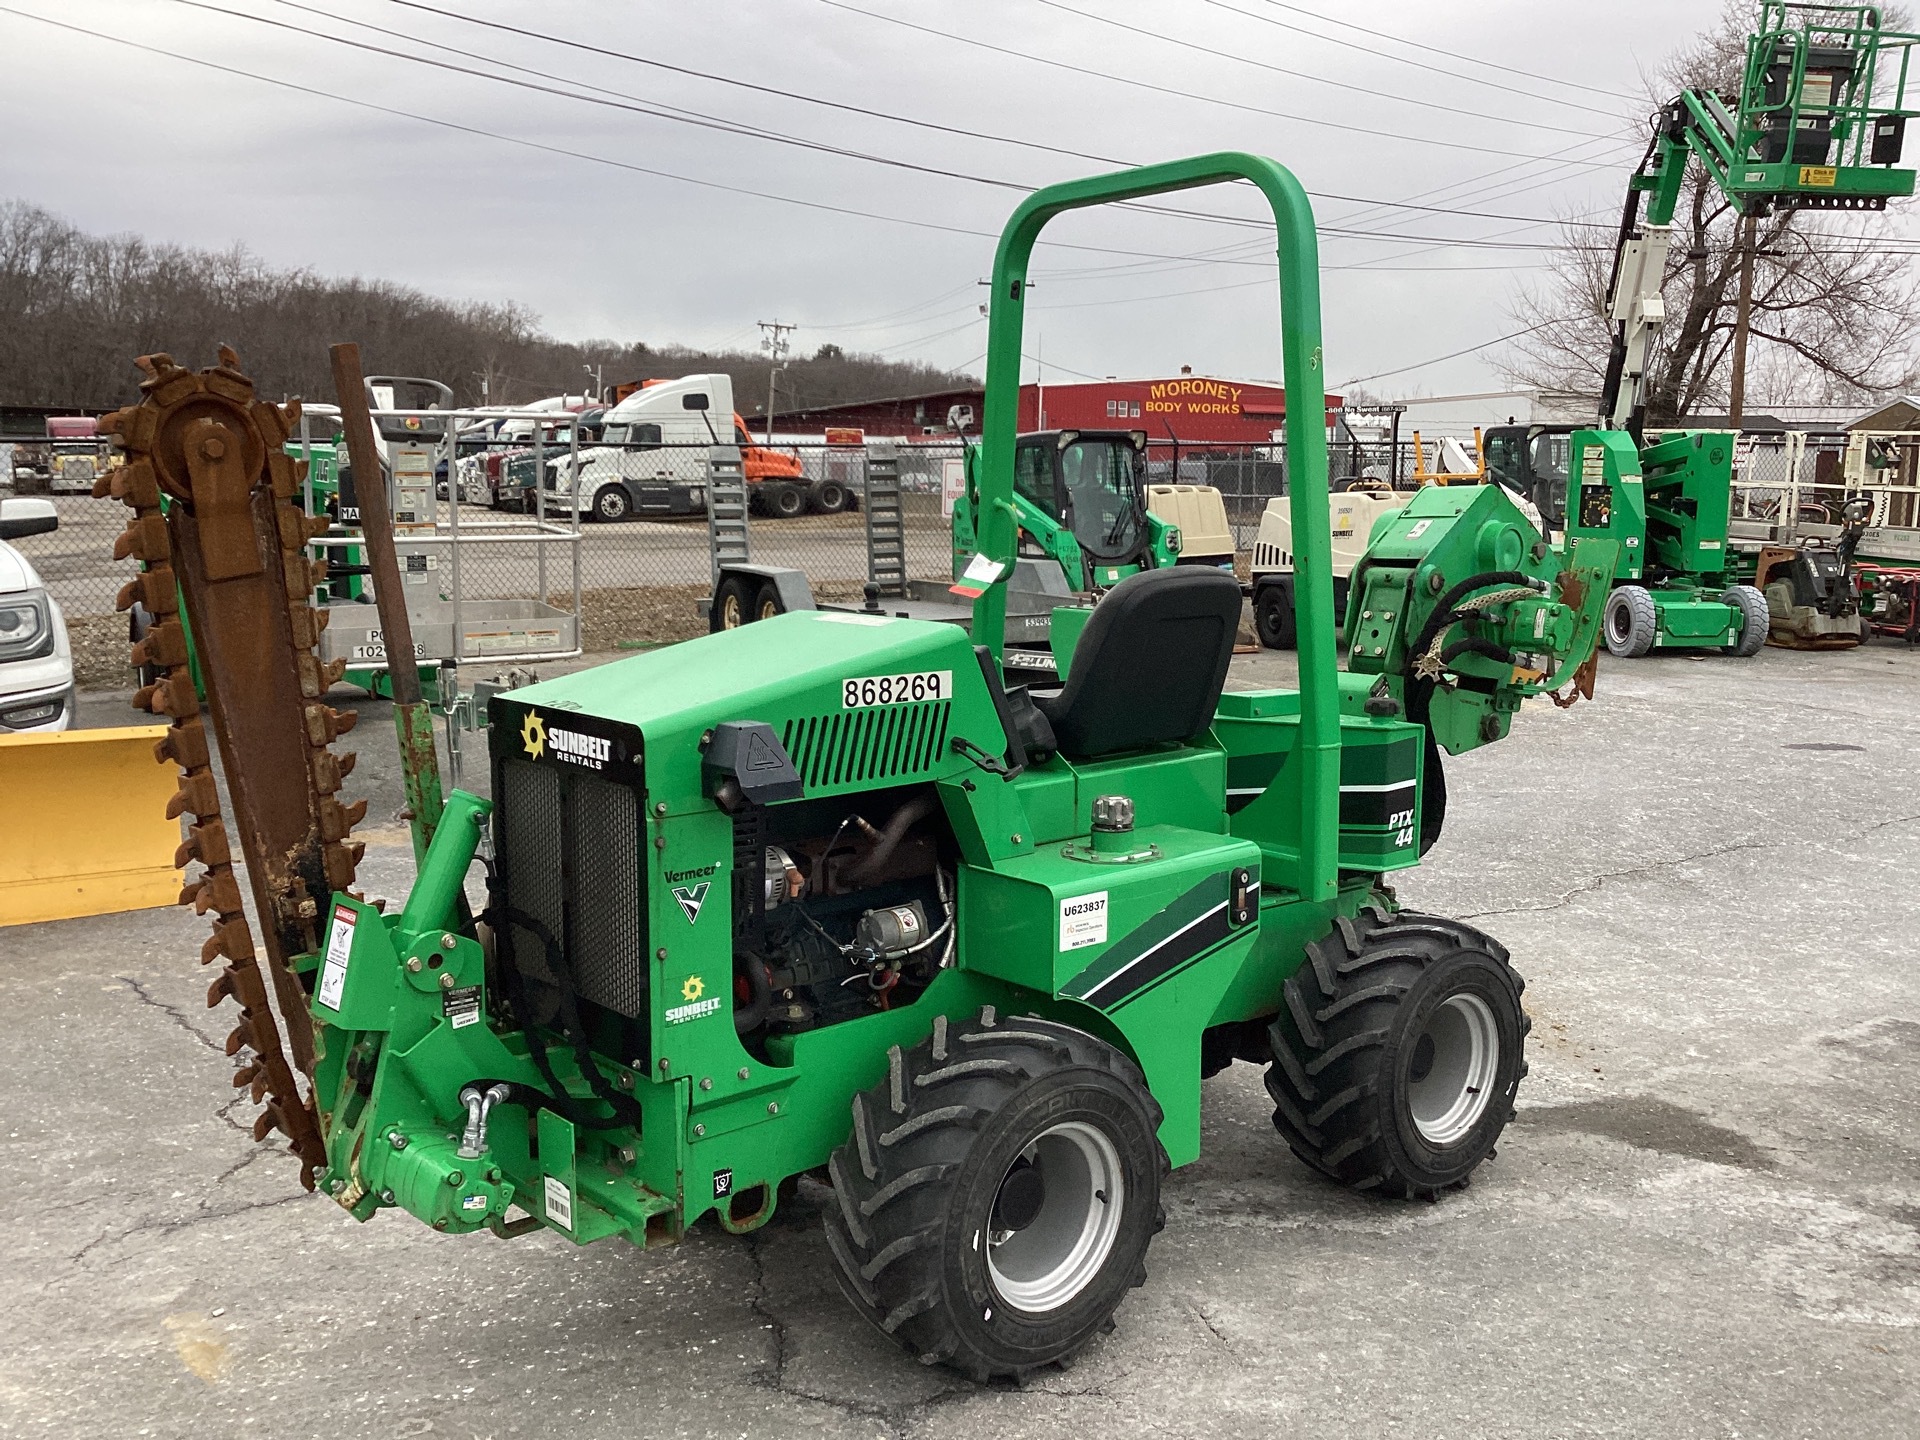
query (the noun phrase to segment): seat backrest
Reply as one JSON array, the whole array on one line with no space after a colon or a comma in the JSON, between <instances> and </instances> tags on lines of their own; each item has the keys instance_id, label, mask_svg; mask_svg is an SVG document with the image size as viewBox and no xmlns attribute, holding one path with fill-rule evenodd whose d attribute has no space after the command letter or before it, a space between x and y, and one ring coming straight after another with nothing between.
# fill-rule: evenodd
<instances>
[{"instance_id":1,"label":"seat backrest","mask_svg":"<svg viewBox=\"0 0 1920 1440\"><path fill-rule=\"evenodd\" d=\"M1144 572L1128 578L1101 599L1079 638L1063 690L1036 702L1049 721L1061 753L1070 759L1091 759L1163 743L1186 743L1201 735L1213 721L1239 626L1243 598L1237 581L1220 570L1195 566Z\"/></svg>"}]
</instances>

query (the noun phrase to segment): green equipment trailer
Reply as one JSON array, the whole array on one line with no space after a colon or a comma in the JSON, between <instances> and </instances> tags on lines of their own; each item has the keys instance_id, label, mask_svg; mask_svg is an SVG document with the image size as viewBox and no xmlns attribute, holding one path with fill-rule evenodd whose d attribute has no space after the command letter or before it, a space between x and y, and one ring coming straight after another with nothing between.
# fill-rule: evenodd
<instances>
[{"instance_id":1,"label":"green equipment trailer","mask_svg":"<svg viewBox=\"0 0 1920 1440\"><path fill-rule=\"evenodd\" d=\"M1497 449L1512 454L1515 467L1535 465L1556 432L1568 435L1558 502L1535 503L1564 515L1566 535L1612 536L1622 545L1604 626L1605 645L1615 655L1640 656L1658 648L1718 649L1749 657L1765 645L1770 627L1766 597L1752 585L1738 583L1728 537L1733 435L1723 432L1674 433L1646 446L1645 373L1665 317L1662 295L1674 217L1689 166L1696 161L1732 210L1746 218L1790 210L1876 211L1914 192L1915 171L1898 168L1909 110L1905 97L1911 53L1920 36L1881 30L1878 7L1763 0L1756 30L1750 35L1735 109L1708 88L1685 90L1656 113L1645 157L1629 184L1608 293L1613 336L1601 393L1598 428L1571 431L1504 428L1488 435L1490 469Z\"/></svg>"},{"instance_id":2,"label":"green equipment trailer","mask_svg":"<svg viewBox=\"0 0 1920 1440\"><path fill-rule=\"evenodd\" d=\"M1440 757L1500 740L1526 699L1589 676L1615 544L1597 536L1550 549L1498 487L1429 488L1384 527L1351 581L1341 669L1330 584L1326 432L1306 406L1286 418L1299 609L1299 688L1223 692L1242 596L1231 577L1197 566L1135 574L1084 611L1055 696L1007 687L1001 666L1006 575L1015 552L1015 402L1029 254L1044 225L1066 211L1244 180L1266 197L1277 227L1284 379L1293 394L1323 392L1316 237L1306 193L1276 161L1225 152L1044 188L1018 207L996 252L978 510L979 595L970 630L889 615L800 610L491 698L491 798L414 786L419 873L402 907L387 914L352 888L356 852L330 741L351 722L325 706L299 547L318 523L300 514L283 412L254 401L233 357L197 376L155 356L142 404L111 419L131 458L120 486L150 600L183 590L215 704L204 720L172 668L140 701L175 720L162 751L179 762L198 875L186 895L217 917L206 956L227 961L212 995L240 1003L240 1074L318 1185L358 1220L401 1209L436 1230L669 1244L699 1222L744 1234L765 1225L799 1176L826 1183L825 1234L839 1288L874 1327L922 1358L978 1377L1025 1374L1086 1345L1142 1276L1167 1170L1199 1155L1201 1079L1238 1059L1264 1065L1280 1137L1319 1174L1377 1197L1434 1197L1491 1156L1524 1075L1522 984L1501 944L1464 923L1401 910L1389 882L1432 844L1445 805ZM238 899L235 853L244 852L262 921L258 949ZM208 730L219 743L235 811L229 832L209 770ZM148 642L156 664L178 662L178 624L169 617ZM488 898L476 918L463 888L480 859ZM262 638L277 635L285 661L263 663Z\"/></svg>"}]
</instances>

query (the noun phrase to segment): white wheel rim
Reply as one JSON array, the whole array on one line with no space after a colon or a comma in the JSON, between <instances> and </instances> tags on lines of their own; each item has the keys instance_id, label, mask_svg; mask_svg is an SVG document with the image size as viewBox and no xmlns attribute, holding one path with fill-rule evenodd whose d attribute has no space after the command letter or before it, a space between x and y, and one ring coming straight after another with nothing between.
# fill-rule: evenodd
<instances>
[{"instance_id":1,"label":"white wheel rim","mask_svg":"<svg viewBox=\"0 0 1920 1440\"><path fill-rule=\"evenodd\" d=\"M995 1289L1005 1304L1028 1313L1046 1313L1066 1305L1090 1285L1108 1259L1117 1237L1125 1207L1125 1183L1117 1148L1103 1132L1082 1122L1064 1122L1041 1133L1022 1153L1022 1158L1041 1169L1046 1194L1033 1221L1018 1231L987 1231L987 1266Z\"/></svg>"},{"instance_id":2,"label":"white wheel rim","mask_svg":"<svg viewBox=\"0 0 1920 1440\"><path fill-rule=\"evenodd\" d=\"M1607 626L1609 638L1617 642L1624 643L1629 637L1632 627L1632 618L1628 606L1623 602L1611 605L1607 617Z\"/></svg>"},{"instance_id":3,"label":"white wheel rim","mask_svg":"<svg viewBox=\"0 0 1920 1440\"><path fill-rule=\"evenodd\" d=\"M1492 1009L1479 996L1461 992L1450 997L1431 1014L1413 1044L1409 1064L1409 1104L1415 1128L1424 1140L1437 1147L1457 1143L1476 1126L1492 1099L1500 1060L1500 1041Z\"/></svg>"}]
</instances>

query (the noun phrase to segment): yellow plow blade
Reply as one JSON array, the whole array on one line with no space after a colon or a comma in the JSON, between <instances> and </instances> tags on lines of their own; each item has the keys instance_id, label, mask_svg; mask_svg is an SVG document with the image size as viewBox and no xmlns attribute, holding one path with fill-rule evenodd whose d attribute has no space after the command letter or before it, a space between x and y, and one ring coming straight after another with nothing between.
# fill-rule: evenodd
<instances>
[{"instance_id":1,"label":"yellow plow blade","mask_svg":"<svg viewBox=\"0 0 1920 1440\"><path fill-rule=\"evenodd\" d=\"M171 905L181 889L174 856L181 839L179 821L164 814L177 786L173 768L156 762L154 747L167 734L166 726L154 725L0 737L0 926L70 918Z\"/></svg>"}]
</instances>

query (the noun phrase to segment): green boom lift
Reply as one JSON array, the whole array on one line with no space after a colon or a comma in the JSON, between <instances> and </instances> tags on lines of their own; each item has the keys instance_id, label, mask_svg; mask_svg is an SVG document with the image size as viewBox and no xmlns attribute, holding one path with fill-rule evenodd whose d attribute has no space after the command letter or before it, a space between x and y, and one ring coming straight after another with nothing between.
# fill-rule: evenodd
<instances>
[{"instance_id":1,"label":"green boom lift","mask_svg":"<svg viewBox=\"0 0 1920 1440\"><path fill-rule=\"evenodd\" d=\"M1688 165L1696 159L1737 214L1756 217L1780 210L1877 211L1914 191L1915 172L1898 167L1907 117L1905 88L1916 35L1882 31L1875 7L1763 1L1757 32L1749 37L1737 110L1708 89L1687 89L1658 112L1645 158L1629 184L1610 289L1610 318L1615 328L1601 396L1599 428L1571 432L1565 473L1534 502L1570 536L1615 538L1621 547L1603 633L1610 652L1642 656L1657 647L1724 649L1751 656L1765 643L1769 627L1767 599L1751 585L1735 584L1728 539L1733 454L1731 434L1688 431L1643 446L1645 370L1665 315L1661 295L1675 211ZM1554 437L1515 430L1490 434L1490 451L1510 447L1517 466Z\"/></svg>"},{"instance_id":2,"label":"green boom lift","mask_svg":"<svg viewBox=\"0 0 1920 1440\"><path fill-rule=\"evenodd\" d=\"M387 914L352 888L356 851L330 740L350 722L325 706L300 547L316 523L300 515L285 412L256 402L232 355L197 376L153 356L144 401L111 421L131 457L119 486L150 604L183 590L214 704L204 720L172 669L140 701L175 720L162 752L180 762L195 901L217 917L207 956L228 960L213 991L242 1005L240 1073L321 1188L360 1221L401 1209L436 1230L669 1244L699 1221L744 1234L764 1225L796 1176L826 1181L825 1236L840 1288L872 1325L923 1358L979 1376L1022 1374L1084 1346L1142 1277L1167 1169L1199 1155L1201 1079L1237 1059L1264 1064L1281 1137L1322 1176L1380 1196L1425 1197L1466 1181L1510 1120L1528 1023L1506 949L1466 924L1400 910L1387 881L1431 843L1443 800L1438 759L1501 739L1525 699L1576 678L1594 650L1615 545L1600 537L1552 551L1497 487L1429 488L1388 525L1353 580L1340 670L1330 576L1326 436L1317 410L1286 419L1298 578L1300 689L1222 693L1242 600L1231 576L1196 566L1129 577L1085 618L1059 694L1038 700L1002 681L1004 579L987 582L968 629L881 614L802 610L491 698L491 799L421 785L412 820L425 852L404 907ZM998 245L979 481L979 556L1004 576L1015 549L1015 400L1029 254L1044 225L1063 212L1222 183L1251 181L1277 222L1284 375L1291 394L1323 391L1315 222L1303 188L1274 160L1227 152L1044 188L1018 207ZM262 921L258 949L242 912L233 862L243 852ZM207 733L219 742L235 814L222 821ZM480 857L490 898L475 919L462 890ZM156 664L180 660L170 616L149 641Z\"/></svg>"}]
</instances>

